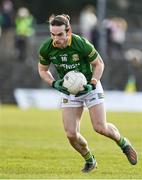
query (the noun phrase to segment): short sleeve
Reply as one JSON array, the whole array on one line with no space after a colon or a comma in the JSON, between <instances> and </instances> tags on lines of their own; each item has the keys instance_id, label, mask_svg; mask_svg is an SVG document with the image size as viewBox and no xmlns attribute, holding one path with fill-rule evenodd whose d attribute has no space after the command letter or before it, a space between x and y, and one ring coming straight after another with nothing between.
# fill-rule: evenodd
<instances>
[{"instance_id":1,"label":"short sleeve","mask_svg":"<svg viewBox=\"0 0 142 180\"><path fill-rule=\"evenodd\" d=\"M39 49L39 62L43 65L48 65L52 62L50 62L50 58L48 56L49 52L48 54L49 50L49 44L46 40L45 44L44 42Z\"/></svg>"},{"instance_id":2,"label":"short sleeve","mask_svg":"<svg viewBox=\"0 0 142 180\"><path fill-rule=\"evenodd\" d=\"M94 47L89 41L84 38L83 37L84 41L84 51L86 59L90 62L94 61L98 55L98 52L97 51Z\"/></svg>"}]
</instances>

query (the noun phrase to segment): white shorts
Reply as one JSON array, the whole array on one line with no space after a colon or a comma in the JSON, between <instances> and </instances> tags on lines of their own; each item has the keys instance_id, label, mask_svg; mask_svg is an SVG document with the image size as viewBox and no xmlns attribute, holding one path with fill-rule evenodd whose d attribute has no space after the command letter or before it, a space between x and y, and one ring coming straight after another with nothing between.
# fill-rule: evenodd
<instances>
[{"instance_id":1,"label":"white shorts","mask_svg":"<svg viewBox=\"0 0 142 180\"><path fill-rule=\"evenodd\" d=\"M74 96L76 95L69 95L63 94L61 104L61 108L70 107L78 107L87 106L87 108L89 108L93 106L104 102L104 92L101 84L99 80L96 86L96 89L84 95L77 97Z\"/></svg>"}]
</instances>

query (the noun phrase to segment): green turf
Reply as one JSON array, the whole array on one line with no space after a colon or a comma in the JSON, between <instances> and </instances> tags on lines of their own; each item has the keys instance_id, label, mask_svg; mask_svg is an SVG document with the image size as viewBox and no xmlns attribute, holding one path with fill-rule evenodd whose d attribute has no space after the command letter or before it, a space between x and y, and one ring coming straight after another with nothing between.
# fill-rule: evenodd
<instances>
[{"instance_id":1,"label":"green turf","mask_svg":"<svg viewBox=\"0 0 142 180\"><path fill-rule=\"evenodd\" d=\"M129 138L139 154L139 163L135 166L130 165L126 158L115 143L111 140L100 135L94 132L89 119L88 112L84 112L81 125L81 131L88 141L90 148L97 158L98 164L98 168L97 170L87 174L82 174L80 171L84 162L82 158L69 144L66 138L63 128L60 110L46 110L48 111L34 109L26 110L21 110L15 107L0 106L0 178L15 179L17 178L22 179L43 179L41 178L48 179L99 179L138 179L142 178L142 113L132 113L128 112L124 113L112 112L107 113L108 120L114 123L119 129L123 135Z\"/></svg>"}]
</instances>

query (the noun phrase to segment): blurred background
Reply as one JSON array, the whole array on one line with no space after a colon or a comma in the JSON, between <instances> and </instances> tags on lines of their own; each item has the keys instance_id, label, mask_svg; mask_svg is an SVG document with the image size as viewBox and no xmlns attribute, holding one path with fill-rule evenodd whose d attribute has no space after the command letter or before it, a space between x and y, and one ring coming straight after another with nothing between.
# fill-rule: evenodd
<instances>
[{"instance_id":1,"label":"blurred background","mask_svg":"<svg viewBox=\"0 0 142 180\"><path fill-rule=\"evenodd\" d=\"M142 27L142 1L140 0L132 1L134 0L121 0L117 1L111 0L60 0L56 1L38 0L0 0L0 104L17 104L17 101L15 97L15 89L50 89L50 87L41 80L38 74L37 68L38 60L38 50L41 44L49 35L48 25L47 21L49 16L52 14L60 14L64 13L69 15L71 17L71 21L73 32L88 38L94 45L101 55L104 61L106 68L102 80L104 90L109 91L136 92L142 92L142 86ZM53 73L56 78L56 70L51 66L51 70Z\"/></svg>"}]
</instances>

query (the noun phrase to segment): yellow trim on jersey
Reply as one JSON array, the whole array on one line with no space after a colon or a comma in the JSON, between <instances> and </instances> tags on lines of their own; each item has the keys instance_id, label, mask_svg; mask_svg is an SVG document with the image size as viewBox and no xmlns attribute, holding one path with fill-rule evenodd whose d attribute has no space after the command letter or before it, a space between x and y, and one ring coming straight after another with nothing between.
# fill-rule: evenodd
<instances>
[{"instance_id":1,"label":"yellow trim on jersey","mask_svg":"<svg viewBox=\"0 0 142 180\"><path fill-rule=\"evenodd\" d=\"M72 40L72 35L70 35L68 41L68 46L71 46Z\"/></svg>"},{"instance_id":2,"label":"yellow trim on jersey","mask_svg":"<svg viewBox=\"0 0 142 180\"><path fill-rule=\"evenodd\" d=\"M56 47L55 42L54 44L54 40L52 44L55 48Z\"/></svg>"}]
</instances>

